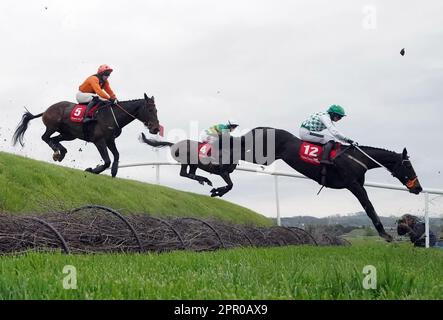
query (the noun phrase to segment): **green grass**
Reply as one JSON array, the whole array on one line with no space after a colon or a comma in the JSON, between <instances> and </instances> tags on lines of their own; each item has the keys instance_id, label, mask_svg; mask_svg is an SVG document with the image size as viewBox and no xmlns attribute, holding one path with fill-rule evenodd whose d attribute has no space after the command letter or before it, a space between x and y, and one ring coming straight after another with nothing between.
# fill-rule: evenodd
<instances>
[{"instance_id":1,"label":"green grass","mask_svg":"<svg viewBox=\"0 0 443 320\"><path fill-rule=\"evenodd\" d=\"M58 253L39 253L33 252L16 256L0 256L0 299L443 299L443 250L414 248L408 243L388 244L372 237L353 240L353 247L322 247L300 246L273 248L250 248L201 253L179 251L161 254L123 254L65 255ZM65 168L0 152L0 210L13 213L46 212L50 206L58 207L60 203L70 207L93 203L112 207L125 212L146 212L156 215L181 215L205 217L215 217L238 223L272 224L268 219L249 210L222 200L128 180L90 175L78 170ZM365 290L362 285L363 277L362 269L366 265L374 265L377 269L378 282L376 290ZM62 272L65 265L75 265L78 275L78 288L74 290L64 290L61 283L66 275Z\"/></svg>"},{"instance_id":2,"label":"green grass","mask_svg":"<svg viewBox=\"0 0 443 320\"><path fill-rule=\"evenodd\" d=\"M110 176L88 174L82 171L58 166L6 153L0 152L0 211L15 213L35 213L46 212L60 207L71 208L88 204L98 204L133 213L149 213L155 215L190 216L201 217L213 217L237 223L248 223L260 225L272 225L271 220L248 209L220 199L214 199L210 197L176 190L170 188L117 178L113 180Z\"/></svg>"},{"instance_id":3,"label":"green grass","mask_svg":"<svg viewBox=\"0 0 443 320\"><path fill-rule=\"evenodd\" d=\"M392 244L371 240L359 240L351 247L321 247L299 246L259 249L250 248L201 253L175 252L160 254L113 254L68 256L56 253L31 253L21 256L0 257L0 299L443 299L443 251L436 249L418 249L406 244ZM362 288L363 275L362 270L365 265L374 265L377 269L377 290L366 290ZM77 271L77 290L66 290L62 288L63 275L62 270L65 265L74 265Z\"/></svg>"}]
</instances>

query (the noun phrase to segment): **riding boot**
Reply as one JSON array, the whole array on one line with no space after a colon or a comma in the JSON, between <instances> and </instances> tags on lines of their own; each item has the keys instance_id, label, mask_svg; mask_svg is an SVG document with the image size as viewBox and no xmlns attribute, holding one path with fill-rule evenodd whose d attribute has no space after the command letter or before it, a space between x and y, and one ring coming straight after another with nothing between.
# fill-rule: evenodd
<instances>
[{"instance_id":1,"label":"riding boot","mask_svg":"<svg viewBox=\"0 0 443 320\"><path fill-rule=\"evenodd\" d=\"M330 154L332 150L335 145L335 141L331 140L324 145L322 154L322 158L320 162L321 164L328 165L332 165L333 163L330 159Z\"/></svg>"},{"instance_id":2,"label":"riding boot","mask_svg":"<svg viewBox=\"0 0 443 320\"><path fill-rule=\"evenodd\" d=\"M83 122L84 123L88 123L94 121L95 121L94 116L90 117L88 115L92 107L97 104L100 100L99 97L93 97L93 98L88 104L86 110L85 116Z\"/></svg>"},{"instance_id":3,"label":"riding boot","mask_svg":"<svg viewBox=\"0 0 443 320\"><path fill-rule=\"evenodd\" d=\"M322 158L320 162L323 166L321 172L321 185L324 186L326 185L327 167L328 166L333 164L331 160L330 159L330 153L335 145L335 141L331 140L324 145L322 153Z\"/></svg>"}]
</instances>

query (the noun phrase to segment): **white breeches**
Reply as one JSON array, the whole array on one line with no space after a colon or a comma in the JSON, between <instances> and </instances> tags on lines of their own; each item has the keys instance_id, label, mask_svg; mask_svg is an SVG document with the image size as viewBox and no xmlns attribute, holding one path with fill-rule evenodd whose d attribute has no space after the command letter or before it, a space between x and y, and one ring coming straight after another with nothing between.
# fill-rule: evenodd
<instances>
[{"instance_id":1,"label":"white breeches","mask_svg":"<svg viewBox=\"0 0 443 320\"><path fill-rule=\"evenodd\" d=\"M107 99L104 99L98 96L97 94L93 93L86 93L79 91L76 95L76 99L78 103L88 103L95 97L99 97L99 99L103 101L107 101Z\"/></svg>"},{"instance_id":2,"label":"white breeches","mask_svg":"<svg viewBox=\"0 0 443 320\"><path fill-rule=\"evenodd\" d=\"M215 144L213 143L218 140L218 136L211 135L205 134L203 134L202 137L202 142L207 142L211 144Z\"/></svg>"},{"instance_id":3,"label":"white breeches","mask_svg":"<svg viewBox=\"0 0 443 320\"><path fill-rule=\"evenodd\" d=\"M321 131L317 132L312 132L305 128L301 127L300 130L300 138L305 141L321 144L326 144L329 140L338 141L338 139L333 136L329 131L328 129L325 129Z\"/></svg>"}]
</instances>

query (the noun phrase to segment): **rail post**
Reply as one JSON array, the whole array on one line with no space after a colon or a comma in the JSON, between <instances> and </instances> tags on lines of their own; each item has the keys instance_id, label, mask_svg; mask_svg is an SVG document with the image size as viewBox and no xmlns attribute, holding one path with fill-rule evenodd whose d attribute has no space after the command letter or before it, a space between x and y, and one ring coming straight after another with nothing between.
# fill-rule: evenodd
<instances>
[{"instance_id":1,"label":"rail post","mask_svg":"<svg viewBox=\"0 0 443 320\"><path fill-rule=\"evenodd\" d=\"M157 185L160 185L160 164L156 164L158 165L155 165L156 169L156 180L155 180Z\"/></svg>"},{"instance_id":2,"label":"rail post","mask_svg":"<svg viewBox=\"0 0 443 320\"><path fill-rule=\"evenodd\" d=\"M276 175L274 175L274 185L275 191L276 205L276 209L277 225L280 226L281 226L280 208L279 197L278 179L278 176Z\"/></svg>"},{"instance_id":3,"label":"rail post","mask_svg":"<svg viewBox=\"0 0 443 320\"><path fill-rule=\"evenodd\" d=\"M430 244L429 237L429 193L427 192L424 193L425 203L425 244L426 248L429 248Z\"/></svg>"}]
</instances>

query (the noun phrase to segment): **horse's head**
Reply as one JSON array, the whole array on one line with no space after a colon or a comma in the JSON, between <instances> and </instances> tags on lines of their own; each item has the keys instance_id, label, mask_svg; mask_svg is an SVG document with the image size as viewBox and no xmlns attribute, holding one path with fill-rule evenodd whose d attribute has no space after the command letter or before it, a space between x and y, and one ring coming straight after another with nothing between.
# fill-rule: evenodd
<instances>
[{"instance_id":1,"label":"horse's head","mask_svg":"<svg viewBox=\"0 0 443 320\"><path fill-rule=\"evenodd\" d=\"M139 120L144 123L144 124L148 129L151 134L157 134L160 130L160 125L157 116L157 110L155 104L154 97L149 98L145 92L144 97L144 101L145 103L143 107L139 109L139 110L136 116L138 120Z\"/></svg>"},{"instance_id":2,"label":"horse's head","mask_svg":"<svg viewBox=\"0 0 443 320\"><path fill-rule=\"evenodd\" d=\"M418 194L423 190L421 186L417 176L409 158L406 148L405 148L398 162L394 167L392 171L393 176L400 180L401 183L406 186L411 193Z\"/></svg>"}]
</instances>

